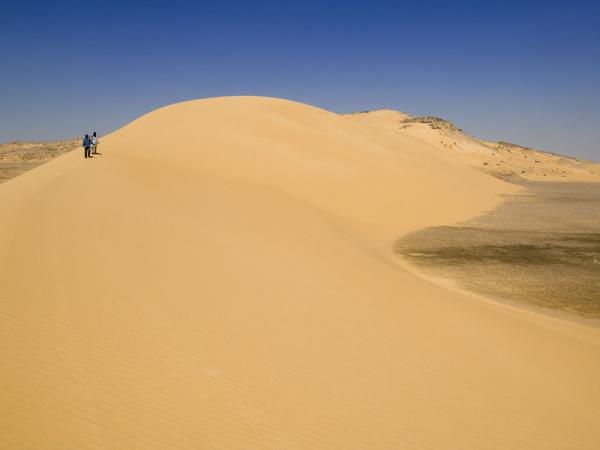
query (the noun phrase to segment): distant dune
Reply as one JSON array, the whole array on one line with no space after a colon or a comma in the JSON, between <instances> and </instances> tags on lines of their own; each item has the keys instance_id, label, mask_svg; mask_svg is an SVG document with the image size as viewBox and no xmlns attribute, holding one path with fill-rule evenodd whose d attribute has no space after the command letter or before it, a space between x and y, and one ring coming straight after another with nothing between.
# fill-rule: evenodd
<instances>
[{"instance_id":1,"label":"distant dune","mask_svg":"<svg viewBox=\"0 0 600 450\"><path fill-rule=\"evenodd\" d=\"M0 385L0 448L72 449L596 449L600 438L600 330L456 293L414 275L399 264L393 248L398 237L424 227L451 224L490 209L520 188L474 168L453 153L490 155L494 148L432 122L401 122L409 117L391 111L346 117L295 102L260 97L228 97L180 103L156 110L102 139L102 155L85 161L80 152L70 152L0 185Z\"/></svg>"},{"instance_id":2,"label":"distant dune","mask_svg":"<svg viewBox=\"0 0 600 450\"><path fill-rule=\"evenodd\" d=\"M510 180L555 181L573 181L600 182L600 164L575 158L525 147L507 142L491 142L478 139L468 134L444 119L429 116L415 117L395 110L378 110L346 115L349 119L397 132L402 135L410 136L420 139L444 153L469 165L499 178Z\"/></svg>"}]
</instances>

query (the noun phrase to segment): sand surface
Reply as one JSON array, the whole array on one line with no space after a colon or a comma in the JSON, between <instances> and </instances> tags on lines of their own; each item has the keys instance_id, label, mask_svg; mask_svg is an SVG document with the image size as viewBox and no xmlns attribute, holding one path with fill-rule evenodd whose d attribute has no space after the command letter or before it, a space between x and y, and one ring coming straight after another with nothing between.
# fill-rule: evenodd
<instances>
[{"instance_id":1,"label":"sand surface","mask_svg":"<svg viewBox=\"0 0 600 450\"><path fill-rule=\"evenodd\" d=\"M194 101L166 107L145 116L102 140L102 155L86 161L79 152L68 153L0 185L0 385L0 449L595 449L600 439L600 330L453 293L405 271L397 264L392 245L398 237L423 227L455 223L497 206L501 196L519 189L445 155L423 140L300 104L276 99L242 97Z\"/></svg>"}]
</instances>

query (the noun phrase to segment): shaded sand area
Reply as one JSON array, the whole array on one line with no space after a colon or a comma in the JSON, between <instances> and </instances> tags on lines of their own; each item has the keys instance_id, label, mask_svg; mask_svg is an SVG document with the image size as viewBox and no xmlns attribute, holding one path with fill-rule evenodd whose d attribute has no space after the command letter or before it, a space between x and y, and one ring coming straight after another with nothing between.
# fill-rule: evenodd
<instances>
[{"instance_id":1,"label":"shaded sand area","mask_svg":"<svg viewBox=\"0 0 600 450\"><path fill-rule=\"evenodd\" d=\"M103 139L102 156L85 161L77 151L66 154L0 185L0 386L0 448L63 449L518 449L596 449L600 438L600 330L493 303L482 302L431 283L399 267L392 247L397 237L425 227L457 223L490 209L518 188L447 157L429 143L302 104L269 98L235 97L187 102L156 110Z\"/></svg>"},{"instance_id":2,"label":"shaded sand area","mask_svg":"<svg viewBox=\"0 0 600 450\"><path fill-rule=\"evenodd\" d=\"M461 287L496 298L515 301L576 314L589 318L600 319L600 183L540 183L530 182L525 184L527 191L509 196L506 202L490 212L455 226L430 227L410 234L397 242L396 251L425 272L437 277L455 280Z\"/></svg>"}]
</instances>

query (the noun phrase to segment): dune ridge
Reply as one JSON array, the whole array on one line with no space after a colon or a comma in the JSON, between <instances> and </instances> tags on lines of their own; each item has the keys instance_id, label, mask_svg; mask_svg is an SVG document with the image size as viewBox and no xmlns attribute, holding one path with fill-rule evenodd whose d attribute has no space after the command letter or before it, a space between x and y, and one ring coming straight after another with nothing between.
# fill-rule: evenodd
<instances>
[{"instance_id":1,"label":"dune ridge","mask_svg":"<svg viewBox=\"0 0 600 450\"><path fill-rule=\"evenodd\" d=\"M454 293L415 276L399 266L391 249L397 236L425 226L456 222L492 207L516 187L441 154L437 148L420 139L298 103L263 97L229 97L180 103L149 113L102 140L102 156L87 161L74 151L0 185L0 355L3 361L0 418L0 447L48 449L129 448L301 449L594 448L600 436L596 421L600 408L600 331Z\"/></svg>"}]
</instances>

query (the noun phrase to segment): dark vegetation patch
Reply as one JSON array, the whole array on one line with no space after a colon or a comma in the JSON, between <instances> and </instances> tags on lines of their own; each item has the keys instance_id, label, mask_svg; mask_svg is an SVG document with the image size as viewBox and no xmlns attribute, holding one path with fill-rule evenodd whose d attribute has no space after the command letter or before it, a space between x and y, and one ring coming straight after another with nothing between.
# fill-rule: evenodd
<instances>
[{"instance_id":1,"label":"dark vegetation patch","mask_svg":"<svg viewBox=\"0 0 600 450\"><path fill-rule=\"evenodd\" d=\"M415 117L410 117L403 120L402 123L407 124L420 123L428 125L430 128L435 129L457 131L462 131L462 129L458 128L450 122L444 119L438 117L432 116L417 116Z\"/></svg>"}]
</instances>

